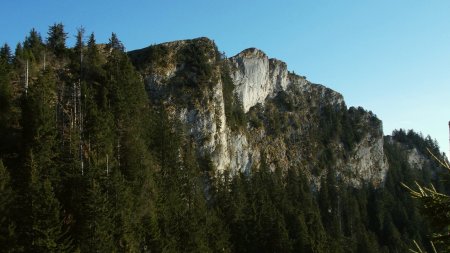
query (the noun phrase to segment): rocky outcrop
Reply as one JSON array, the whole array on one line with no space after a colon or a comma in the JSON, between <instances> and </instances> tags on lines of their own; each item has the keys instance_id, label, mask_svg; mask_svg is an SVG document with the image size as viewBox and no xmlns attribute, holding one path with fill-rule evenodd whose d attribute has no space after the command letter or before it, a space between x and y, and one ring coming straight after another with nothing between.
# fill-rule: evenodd
<instances>
[{"instance_id":1,"label":"rocky outcrop","mask_svg":"<svg viewBox=\"0 0 450 253\"><path fill-rule=\"evenodd\" d=\"M152 104L164 105L169 114L180 121L193 143L199 157L210 159L217 171L248 171L259 168L263 159L270 169L281 168L285 169L302 167L312 182L318 183L326 173L322 161L325 148L335 153L334 166L345 180L352 185L360 186L362 182L369 181L378 186L383 180L388 166L383 151L383 139L381 129L366 132L352 150L346 150L339 136L331 135L329 140L321 140L323 124L329 120L323 118L332 115L341 115L348 110L341 94L324 86L311 83L305 78L288 72L287 66L284 62L269 58L263 51L253 48L247 49L230 58L221 58L213 41L206 38L170 42L131 52L130 55L134 63L143 75ZM230 127L228 120L225 105L226 100L231 98L225 96L224 73L231 78L234 98L240 106L247 119L238 127ZM368 122L361 122L364 127L370 129ZM222 67L227 66L227 73Z\"/></svg>"},{"instance_id":2,"label":"rocky outcrop","mask_svg":"<svg viewBox=\"0 0 450 253\"><path fill-rule=\"evenodd\" d=\"M226 125L223 96L220 81L218 84L213 86L211 92L209 100L205 101L205 104L195 104L191 107L187 107L179 106L175 112L177 118L187 126L188 133L196 142L200 156L209 157L217 170L222 171L228 167L230 163L230 157L228 147L228 139L229 131Z\"/></svg>"},{"instance_id":3,"label":"rocky outcrop","mask_svg":"<svg viewBox=\"0 0 450 253\"><path fill-rule=\"evenodd\" d=\"M417 170L424 170L422 169L428 170L434 173L437 171L440 166L438 165L432 165L438 162L431 156L430 151L427 146L420 142L424 139L421 135L416 135L421 137L417 143L405 143L405 139L402 138L398 139L398 137L392 136L386 136L385 139L386 142L395 147L402 152L410 168ZM424 145L421 151L419 147L420 145ZM413 135L412 135L411 139L415 138L419 139ZM437 152L432 154L438 154ZM425 151L424 147L425 145Z\"/></svg>"},{"instance_id":4,"label":"rocky outcrop","mask_svg":"<svg viewBox=\"0 0 450 253\"><path fill-rule=\"evenodd\" d=\"M416 148L411 148L413 149L408 150L407 154L407 158L409 165L413 168L421 170L429 161L429 159L420 153L418 151Z\"/></svg>"},{"instance_id":5,"label":"rocky outcrop","mask_svg":"<svg viewBox=\"0 0 450 253\"><path fill-rule=\"evenodd\" d=\"M230 58L230 62L232 65L232 71L231 75L235 86L235 91L242 104L244 112L248 112L250 108L258 103L264 103L264 100L268 97L273 97L278 92L286 89L289 83L287 67L284 62L274 59L269 59L263 51L254 48L250 48L243 51L235 56Z\"/></svg>"},{"instance_id":6,"label":"rocky outcrop","mask_svg":"<svg viewBox=\"0 0 450 253\"><path fill-rule=\"evenodd\" d=\"M347 181L356 186L360 186L362 182L372 182L376 186L380 185L384 181L388 168L388 163L384 153L384 141L383 136L372 136L371 134L367 134L356 146L352 156L347 164L347 169L350 174L346 178Z\"/></svg>"}]
</instances>

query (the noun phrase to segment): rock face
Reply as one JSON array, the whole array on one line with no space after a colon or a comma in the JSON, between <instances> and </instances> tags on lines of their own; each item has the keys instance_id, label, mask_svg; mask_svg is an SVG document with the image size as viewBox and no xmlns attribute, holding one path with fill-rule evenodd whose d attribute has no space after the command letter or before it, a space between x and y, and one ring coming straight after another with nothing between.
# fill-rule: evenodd
<instances>
[{"instance_id":1,"label":"rock face","mask_svg":"<svg viewBox=\"0 0 450 253\"><path fill-rule=\"evenodd\" d=\"M353 156L348 163L349 169L353 174L348 178L352 185L360 186L361 182L367 181L371 181L375 185L381 185L386 175L388 169L388 165L387 160L384 154L384 148L383 150L384 143L383 136L374 136L367 134L360 143L358 143Z\"/></svg>"},{"instance_id":2,"label":"rock face","mask_svg":"<svg viewBox=\"0 0 450 253\"><path fill-rule=\"evenodd\" d=\"M401 137L395 136L386 136L385 141L389 144L395 147L404 155L408 165L412 169L418 171L424 170L433 173L435 173L441 169L442 169L437 160L430 153L439 155L438 151L428 148L433 146L429 142L425 144L422 142L428 142L425 138L419 134L412 133L408 138ZM409 140L416 140L414 142ZM444 160L444 158L438 158ZM401 136L398 132L397 134ZM420 136L419 138L416 136ZM431 139L427 140L430 141Z\"/></svg>"},{"instance_id":3,"label":"rock face","mask_svg":"<svg viewBox=\"0 0 450 253\"><path fill-rule=\"evenodd\" d=\"M429 161L424 155L420 154L416 148L411 148L413 149L408 150L408 154L407 157L409 165L413 168L421 170L426 164Z\"/></svg>"},{"instance_id":4,"label":"rock face","mask_svg":"<svg viewBox=\"0 0 450 253\"><path fill-rule=\"evenodd\" d=\"M273 97L278 92L286 89L289 83L287 67L285 63L275 59L269 59L264 52L254 48L250 48L243 51L237 55L230 58L230 62L232 65L232 71L231 75L235 86L235 91L242 104L244 112L248 112L250 108L258 103L264 103L264 100L268 97Z\"/></svg>"},{"instance_id":5,"label":"rock face","mask_svg":"<svg viewBox=\"0 0 450 253\"><path fill-rule=\"evenodd\" d=\"M321 178L332 168L346 181L356 186L368 181L376 185L382 184L388 166L383 150L383 136L380 124L371 124L372 117L368 113L350 114L344 102L342 95L321 85L311 83L304 78L288 72L287 66L284 62L274 59L269 59L263 51L254 48L248 49L230 58L221 57L213 41L206 38L171 42L134 51L129 53L133 62L143 75L152 104L160 106L181 123L192 141L199 157L209 159L218 172L229 170L233 172L257 170L263 161L269 168L287 170L294 167L302 169L312 182L319 184ZM344 127L354 124L349 138ZM240 113L244 119L235 123L235 115ZM231 109L230 105L238 106L239 110ZM355 141L352 135L359 136Z\"/></svg>"}]
</instances>

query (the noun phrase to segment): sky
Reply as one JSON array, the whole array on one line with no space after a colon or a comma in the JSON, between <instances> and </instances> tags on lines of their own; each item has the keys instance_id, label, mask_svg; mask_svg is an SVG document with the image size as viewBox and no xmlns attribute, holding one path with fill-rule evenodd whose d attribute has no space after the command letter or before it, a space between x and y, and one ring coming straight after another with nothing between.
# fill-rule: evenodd
<instances>
[{"instance_id":1,"label":"sky","mask_svg":"<svg viewBox=\"0 0 450 253\"><path fill-rule=\"evenodd\" d=\"M249 47L259 48L269 56L286 62L289 70L306 77L312 82L322 84L342 93L348 106L361 106L373 112L383 121L384 133L389 135L395 128L411 129L437 140L442 152L449 153L450 87L450 0L360 0L272 0L153 0L111 0L107 1L93 0L42 0L38 1L24 0L2 2L0 43L8 43L13 49L34 27L45 39L49 25L62 22L69 35L68 44L73 46L76 29L83 26L88 33L94 32L98 42L107 42L111 32L115 32L128 51L164 42L205 36L214 40L219 48L228 56L232 56Z\"/></svg>"}]
</instances>

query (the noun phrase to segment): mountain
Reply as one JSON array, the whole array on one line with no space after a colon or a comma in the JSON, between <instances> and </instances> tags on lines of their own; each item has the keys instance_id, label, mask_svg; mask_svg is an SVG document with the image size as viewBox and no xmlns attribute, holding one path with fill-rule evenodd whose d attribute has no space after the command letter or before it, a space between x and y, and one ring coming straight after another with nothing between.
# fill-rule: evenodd
<instances>
[{"instance_id":1,"label":"mountain","mask_svg":"<svg viewBox=\"0 0 450 253\"><path fill-rule=\"evenodd\" d=\"M431 251L428 237L434 224L428 224L422 215L420 206L402 185L431 184L441 192L450 192L446 171L429 152L442 159L437 144L430 138L412 131L398 130L384 137L381 121L375 114L362 108L347 107L341 94L289 71L285 62L271 58L256 48L247 49L232 57L226 57L209 38L169 42L129 52L114 33L106 44L97 43L93 32L86 42L83 29L78 30L75 47L69 49L64 42L67 36L61 23L50 27L46 43L34 28L13 53L7 44L0 49L0 251L9 252L359 252L406 252L416 243Z\"/></svg>"},{"instance_id":2,"label":"mountain","mask_svg":"<svg viewBox=\"0 0 450 253\"><path fill-rule=\"evenodd\" d=\"M141 72L152 103L156 105L163 105L185 128L193 142L199 157L211 160L216 170L247 171L259 168L262 157L272 170L277 167L287 170L294 167L301 167L311 180L318 184L331 164L343 179L356 186L367 182L377 186L383 182L388 166L383 149L383 135L381 121L372 113L359 108L347 108L342 95L324 86L312 83L305 78L289 72L285 63L276 59L270 59L263 51L253 48L247 49L229 59L221 55L213 41L206 38L171 42L129 52L130 57L135 65ZM328 160L328 164L324 164L322 160Z\"/></svg>"}]
</instances>

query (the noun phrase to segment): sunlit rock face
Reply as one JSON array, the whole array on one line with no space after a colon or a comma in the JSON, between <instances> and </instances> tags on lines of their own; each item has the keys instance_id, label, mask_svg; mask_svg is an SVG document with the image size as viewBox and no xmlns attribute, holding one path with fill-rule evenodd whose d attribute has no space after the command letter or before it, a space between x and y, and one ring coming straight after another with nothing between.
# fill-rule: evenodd
<instances>
[{"instance_id":1,"label":"sunlit rock face","mask_svg":"<svg viewBox=\"0 0 450 253\"><path fill-rule=\"evenodd\" d=\"M242 104L244 112L248 112L250 108L258 103L264 103L264 100L268 97L273 97L278 92L286 89L289 83L287 66L284 62L274 59L269 59L263 51L254 48L250 48L229 59L232 65L232 77L235 84L235 91Z\"/></svg>"},{"instance_id":2,"label":"sunlit rock face","mask_svg":"<svg viewBox=\"0 0 450 253\"><path fill-rule=\"evenodd\" d=\"M325 149L333 153L333 157L331 167L336 170L339 177L349 184L359 188L363 183L369 182L376 186L382 185L388 166L383 149L383 135L381 126L370 126L370 115L363 116L358 125L362 138L349 150L345 148L341 137L335 136L327 140L320 140L323 122L329 120L325 111L330 110L333 114L340 115L348 109L341 94L322 85L310 83L306 78L289 72L285 63L276 59L270 59L263 51L253 48L247 49L230 58L222 57L213 41L205 38L165 43L130 52L130 56L141 73L145 82L151 105L158 105L166 110L169 116L180 122L195 149L199 159L208 159L219 174L227 170L233 173L241 171L248 172L260 168L262 161L271 169L280 168L285 171L291 168L301 168L314 185L320 187L320 181L327 173L330 168L321 166L321 160ZM227 116L225 105L229 97L225 96L224 74L232 80L232 93L246 118L240 127L230 127L230 120ZM190 86L179 84L187 80L191 82ZM193 52L202 56L189 55ZM188 64L197 64L194 68ZM223 66L228 67L225 73ZM198 68L208 69L203 71ZM342 124L336 122L330 124Z\"/></svg>"},{"instance_id":3,"label":"sunlit rock face","mask_svg":"<svg viewBox=\"0 0 450 253\"><path fill-rule=\"evenodd\" d=\"M353 155L347 165L347 169L351 172L351 176L347 176L346 180L356 186L361 186L361 183L370 181L376 186L382 185L389 167L384 152L384 140L383 135L373 136L368 133L356 146L354 150Z\"/></svg>"}]
</instances>

